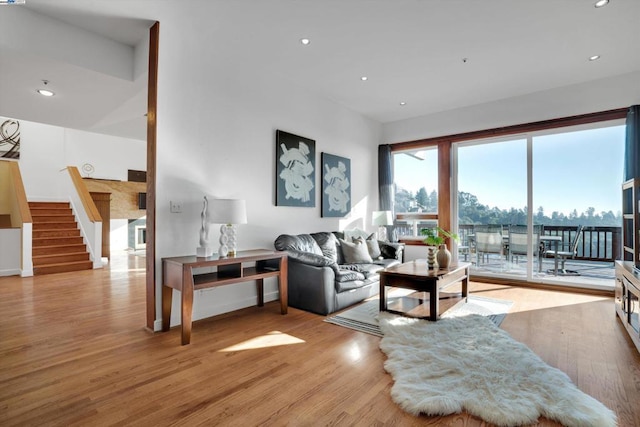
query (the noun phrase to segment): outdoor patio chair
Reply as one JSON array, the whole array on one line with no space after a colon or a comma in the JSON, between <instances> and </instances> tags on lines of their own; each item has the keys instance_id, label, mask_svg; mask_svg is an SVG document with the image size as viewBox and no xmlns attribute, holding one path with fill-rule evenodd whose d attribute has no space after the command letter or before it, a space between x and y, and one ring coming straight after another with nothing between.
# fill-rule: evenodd
<instances>
[{"instance_id":1,"label":"outdoor patio chair","mask_svg":"<svg viewBox=\"0 0 640 427\"><path fill-rule=\"evenodd\" d=\"M478 266L481 256L484 263L484 256L487 255L487 260L489 254L500 254L500 260L502 263L502 256L504 252L504 245L502 229L502 225L474 225L474 239L476 254L476 266Z\"/></svg>"},{"instance_id":2,"label":"outdoor patio chair","mask_svg":"<svg viewBox=\"0 0 640 427\"><path fill-rule=\"evenodd\" d=\"M577 271L565 269L565 263L567 259L571 259L575 258L577 251L578 246L583 234L584 226L578 226L576 234L574 238L570 244L562 243L558 246L563 247L567 247L567 249L565 250L558 249L558 251L552 250L549 249L545 251L545 255L557 258L560 263L560 266L557 273L559 275L580 275Z\"/></svg>"},{"instance_id":3,"label":"outdoor patio chair","mask_svg":"<svg viewBox=\"0 0 640 427\"><path fill-rule=\"evenodd\" d=\"M508 246L509 260L512 264L515 256L516 262L520 256L527 256L527 239L528 227L525 225L509 225ZM531 244L534 257L538 257L540 253L540 237L542 234L542 225L534 225L532 232L532 240ZM541 271L541 266L542 264L539 259L538 266L538 270Z\"/></svg>"}]
</instances>

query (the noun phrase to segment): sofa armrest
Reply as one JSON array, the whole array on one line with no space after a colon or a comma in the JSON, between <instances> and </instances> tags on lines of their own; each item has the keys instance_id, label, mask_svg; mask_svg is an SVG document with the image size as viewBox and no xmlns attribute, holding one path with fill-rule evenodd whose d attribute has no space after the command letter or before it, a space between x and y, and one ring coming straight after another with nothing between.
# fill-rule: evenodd
<instances>
[{"instance_id":1,"label":"sofa armrest","mask_svg":"<svg viewBox=\"0 0 640 427\"><path fill-rule=\"evenodd\" d=\"M336 301L335 276L334 270L329 266L313 266L290 258L288 269L288 301L290 306L325 315L335 310Z\"/></svg>"},{"instance_id":2,"label":"sofa armrest","mask_svg":"<svg viewBox=\"0 0 640 427\"><path fill-rule=\"evenodd\" d=\"M405 245L402 243L397 243L385 241L378 241L382 257L386 259L396 259L403 263L404 260L404 249Z\"/></svg>"}]
</instances>

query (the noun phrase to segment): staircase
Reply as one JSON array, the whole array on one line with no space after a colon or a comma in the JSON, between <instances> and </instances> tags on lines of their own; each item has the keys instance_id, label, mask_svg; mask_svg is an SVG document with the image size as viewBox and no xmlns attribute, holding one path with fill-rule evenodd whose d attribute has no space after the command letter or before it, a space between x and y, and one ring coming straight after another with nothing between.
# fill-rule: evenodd
<instances>
[{"instance_id":1,"label":"staircase","mask_svg":"<svg viewBox=\"0 0 640 427\"><path fill-rule=\"evenodd\" d=\"M93 269L93 265L76 222L69 203L63 202L29 202L33 223L33 234L32 255L34 275Z\"/></svg>"}]
</instances>

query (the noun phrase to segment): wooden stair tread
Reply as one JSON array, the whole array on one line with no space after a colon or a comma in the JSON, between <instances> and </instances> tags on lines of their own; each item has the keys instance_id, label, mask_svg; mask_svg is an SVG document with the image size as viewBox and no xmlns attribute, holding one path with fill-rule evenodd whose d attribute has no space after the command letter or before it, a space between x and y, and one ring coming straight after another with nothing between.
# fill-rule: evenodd
<instances>
[{"instance_id":1,"label":"wooden stair tread","mask_svg":"<svg viewBox=\"0 0 640 427\"><path fill-rule=\"evenodd\" d=\"M67 247L71 248L74 247L87 246L83 243L69 243L67 244L54 244L38 246L39 248L46 249L54 249Z\"/></svg>"},{"instance_id":2,"label":"wooden stair tread","mask_svg":"<svg viewBox=\"0 0 640 427\"><path fill-rule=\"evenodd\" d=\"M40 221L48 221L46 220L57 221L66 222L71 221L75 221L75 217L73 215L65 214L61 214L57 215L53 214L33 214L32 212L32 219Z\"/></svg>"},{"instance_id":3,"label":"wooden stair tread","mask_svg":"<svg viewBox=\"0 0 640 427\"><path fill-rule=\"evenodd\" d=\"M39 266L34 266L34 274L37 275L59 273L73 271L89 270L93 268L93 264L90 260L88 261L77 261L60 263L50 264Z\"/></svg>"},{"instance_id":4,"label":"wooden stair tread","mask_svg":"<svg viewBox=\"0 0 640 427\"><path fill-rule=\"evenodd\" d=\"M50 257L57 256L55 257L74 255L82 254L83 255L87 255L89 254L85 251L78 251L74 252L68 252L57 254L44 255L40 255L32 256L33 259L40 258Z\"/></svg>"},{"instance_id":5,"label":"wooden stair tread","mask_svg":"<svg viewBox=\"0 0 640 427\"><path fill-rule=\"evenodd\" d=\"M61 244L80 244L84 245L84 242L81 236L77 236L73 237L52 237L34 238L33 241L32 247L35 248L45 247L49 245L58 246ZM62 240L66 240L63 243Z\"/></svg>"}]
</instances>

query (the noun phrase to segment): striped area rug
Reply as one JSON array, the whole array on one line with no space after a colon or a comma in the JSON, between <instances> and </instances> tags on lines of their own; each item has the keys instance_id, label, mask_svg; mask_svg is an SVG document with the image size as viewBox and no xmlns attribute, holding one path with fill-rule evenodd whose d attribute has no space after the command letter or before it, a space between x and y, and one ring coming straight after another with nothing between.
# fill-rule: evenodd
<instances>
[{"instance_id":1,"label":"striped area rug","mask_svg":"<svg viewBox=\"0 0 640 427\"><path fill-rule=\"evenodd\" d=\"M379 300L375 299L364 302L356 306L331 317L327 317L324 321L330 323L367 333L380 337L383 336L378 323L379 305ZM496 326L500 325L513 303L509 301L470 295L467 302L461 300L454 306L443 314L441 318L465 316L471 314L477 314L488 317ZM394 298L389 298L390 303Z\"/></svg>"}]
</instances>

